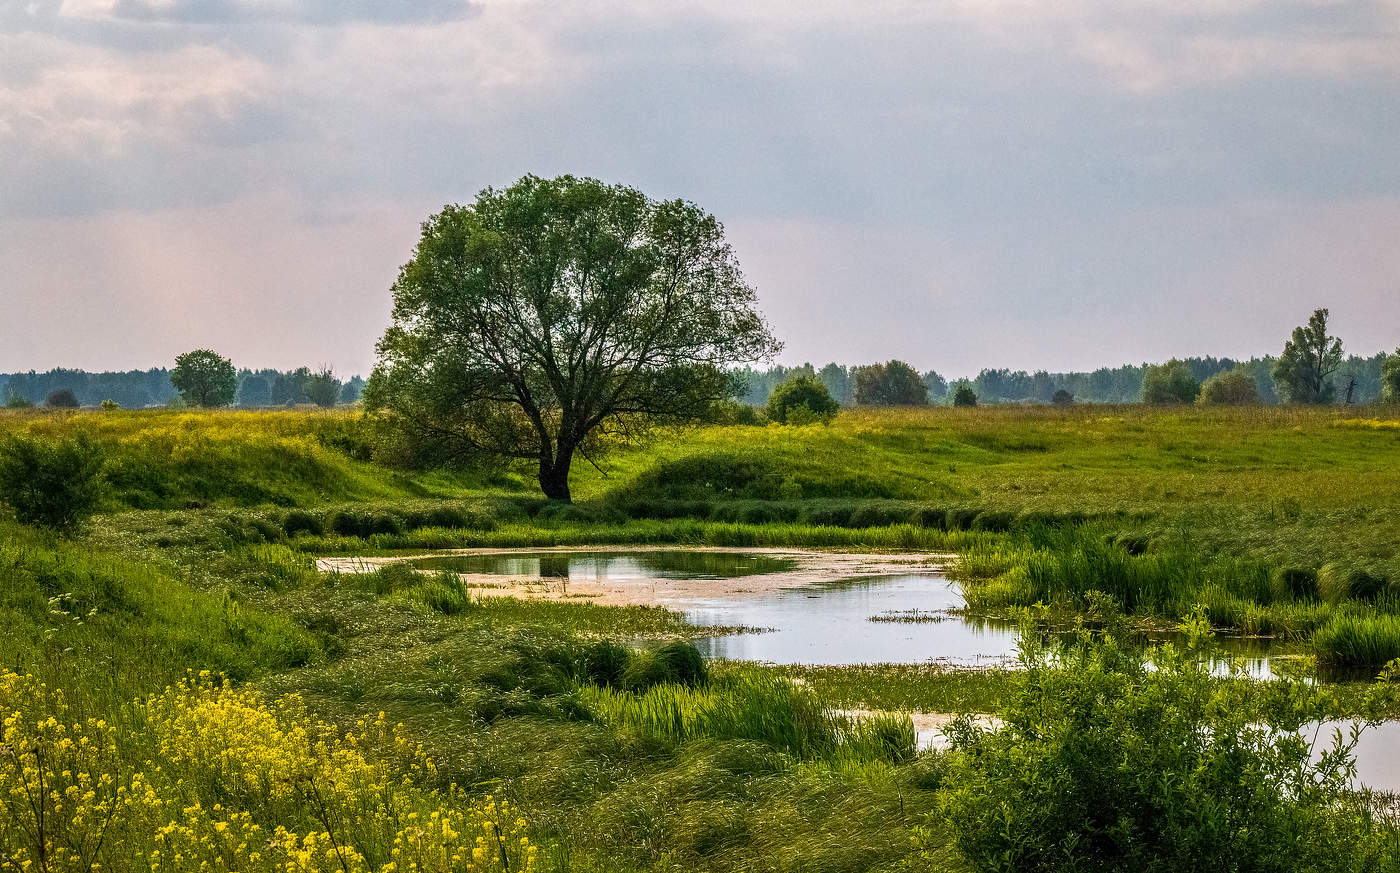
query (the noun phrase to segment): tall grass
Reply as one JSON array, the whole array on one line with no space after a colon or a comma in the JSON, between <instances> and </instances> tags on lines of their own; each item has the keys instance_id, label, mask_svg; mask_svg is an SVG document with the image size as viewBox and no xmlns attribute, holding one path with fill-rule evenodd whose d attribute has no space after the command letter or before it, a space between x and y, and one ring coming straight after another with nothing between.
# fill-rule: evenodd
<instances>
[{"instance_id":1,"label":"tall grass","mask_svg":"<svg viewBox=\"0 0 1400 873\"><path fill-rule=\"evenodd\" d=\"M1400 657L1400 616L1388 614L1367 614L1346 611L1334 613L1327 622L1318 628L1313 638L1313 643L1319 662L1338 667L1378 667Z\"/></svg>"},{"instance_id":2,"label":"tall grass","mask_svg":"<svg viewBox=\"0 0 1400 873\"><path fill-rule=\"evenodd\" d=\"M578 691L585 706L608 725L649 739L677 743L703 738L757 740L799 759L834 759L842 756L874 760L907 760L914 754L914 727L907 716L887 715L860 720L834 714L812 690L762 670L738 669L699 687L689 687L670 683L658 685L640 693L582 684Z\"/></svg>"}]
</instances>

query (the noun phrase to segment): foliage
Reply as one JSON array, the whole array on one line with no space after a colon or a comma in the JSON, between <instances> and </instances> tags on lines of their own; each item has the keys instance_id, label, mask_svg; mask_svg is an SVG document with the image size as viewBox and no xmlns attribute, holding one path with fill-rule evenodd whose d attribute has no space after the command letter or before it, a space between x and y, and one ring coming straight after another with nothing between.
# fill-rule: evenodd
<instances>
[{"instance_id":1,"label":"foliage","mask_svg":"<svg viewBox=\"0 0 1400 873\"><path fill-rule=\"evenodd\" d=\"M104 451L84 432L56 440L7 434L0 437L0 501L9 506L21 522L64 530L70 529L88 517L97 507L104 492Z\"/></svg>"},{"instance_id":2,"label":"foliage","mask_svg":"<svg viewBox=\"0 0 1400 873\"><path fill-rule=\"evenodd\" d=\"M1201 387L1184 362L1174 358L1163 364L1148 366L1145 370L1142 381L1141 395L1144 402L1151 404L1186 404L1195 401Z\"/></svg>"},{"instance_id":3,"label":"foliage","mask_svg":"<svg viewBox=\"0 0 1400 873\"><path fill-rule=\"evenodd\" d=\"M1382 399L1391 403L1400 403L1400 348L1397 348L1396 352L1385 357L1383 364L1381 377L1382 383Z\"/></svg>"},{"instance_id":4,"label":"foliage","mask_svg":"<svg viewBox=\"0 0 1400 873\"><path fill-rule=\"evenodd\" d=\"M1039 646L1030 627L997 724L990 726L965 718L949 729L954 753L940 783L938 813L975 869L990 871L1174 871L1188 869L1272 871L1389 869L1400 862L1393 822L1379 821L1367 798L1344 793L1356 769L1351 757L1358 735L1338 732L1317 758L1299 729L1335 715L1335 704L1326 691L1300 680L1276 680L1254 705L1245 705L1237 684L1216 682L1203 640L1204 619L1196 617L1185 647L1164 646L1148 657L1111 639L1084 636L1060 650Z\"/></svg>"},{"instance_id":5,"label":"foliage","mask_svg":"<svg viewBox=\"0 0 1400 873\"><path fill-rule=\"evenodd\" d=\"M5 408L10 409L27 409L33 407L33 403L21 394L14 392L7 388L5 399Z\"/></svg>"},{"instance_id":6,"label":"foliage","mask_svg":"<svg viewBox=\"0 0 1400 873\"><path fill-rule=\"evenodd\" d=\"M853 399L856 404L871 406L911 406L928 405L928 389L919 373L904 361L892 360L882 364L874 364L856 368L853 376L854 386Z\"/></svg>"},{"instance_id":7,"label":"foliage","mask_svg":"<svg viewBox=\"0 0 1400 873\"><path fill-rule=\"evenodd\" d=\"M1050 401L1057 406L1068 406L1074 404L1074 395L1068 391L1062 388L1055 391Z\"/></svg>"},{"instance_id":8,"label":"foliage","mask_svg":"<svg viewBox=\"0 0 1400 873\"><path fill-rule=\"evenodd\" d=\"M324 367L318 371L311 373L305 381L303 388L306 397L318 406L324 408L334 407L340 401L342 385L330 368Z\"/></svg>"},{"instance_id":9,"label":"foliage","mask_svg":"<svg viewBox=\"0 0 1400 873\"><path fill-rule=\"evenodd\" d=\"M489 796L475 801L456 788L437 789L418 787L433 778L436 764L381 716L360 721L343 733L309 715L295 696L270 704L253 691L228 688L205 672L137 706L156 753L148 759L146 744L99 718L72 719L65 699L30 677L6 671L0 674L0 712L4 718L4 748L11 752L0 757L0 857L8 867L64 873L81 870L238 871L358 873L365 871L534 871L542 860L511 805Z\"/></svg>"},{"instance_id":10,"label":"foliage","mask_svg":"<svg viewBox=\"0 0 1400 873\"><path fill-rule=\"evenodd\" d=\"M104 399L100 404L101 410L105 412L112 412L120 409L122 407L118 403L110 399Z\"/></svg>"},{"instance_id":11,"label":"foliage","mask_svg":"<svg viewBox=\"0 0 1400 873\"><path fill-rule=\"evenodd\" d=\"M81 406L76 395L70 388L62 388L50 392L45 399L45 406L50 408L67 409L75 409Z\"/></svg>"},{"instance_id":12,"label":"foliage","mask_svg":"<svg viewBox=\"0 0 1400 873\"><path fill-rule=\"evenodd\" d=\"M830 421L839 410L839 405L821 381L808 376L797 376L778 386L770 396L767 406L767 415L770 420L786 424L805 424L819 421L825 423Z\"/></svg>"},{"instance_id":13,"label":"foliage","mask_svg":"<svg viewBox=\"0 0 1400 873\"><path fill-rule=\"evenodd\" d=\"M1312 314L1307 325L1295 328L1273 368L1273 377L1277 391L1284 402L1314 404L1330 403L1335 395L1335 385L1331 378L1341 364L1343 355L1341 339L1327 335L1328 309L1318 309Z\"/></svg>"},{"instance_id":14,"label":"foliage","mask_svg":"<svg viewBox=\"0 0 1400 873\"><path fill-rule=\"evenodd\" d=\"M1224 405L1243 406L1259 404L1260 400L1253 373L1239 368L1219 373L1209 378L1202 383L1197 402L1203 405Z\"/></svg>"},{"instance_id":15,"label":"foliage","mask_svg":"<svg viewBox=\"0 0 1400 873\"><path fill-rule=\"evenodd\" d=\"M685 201L652 201L635 189L566 176L550 180L527 176L505 190L486 189L471 206L450 206L427 220L413 259L403 267L394 286L394 322L378 344L379 362L365 391L366 406L389 411L391 422L420 445L430 444L439 463L484 458L537 461L540 486L548 498L569 500L569 473L575 452L601 449L600 433L623 439L652 423L685 423L704 418L737 387L726 365L768 357L780 347L755 309L755 291L746 282L717 219Z\"/></svg>"},{"instance_id":16,"label":"foliage","mask_svg":"<svg viewBox=\"0 0 1400 873\"><path fill-rule=\"evenodd\" d=\"M953 396L953 406L957 407L966 408L976 407L978 404L978 398L972 386L965 383L958 385Z\"/></svg>"},{"instance_id":17,"label":"foliage","mask_svg":"<svg viewBox=\"0 0 1400 873\"><path fill-rule=\"evenodd\" d=\"M237 386L237 375L232 362L207 349L198 349L178 356L170 373L170 382L188 405L209 408L226 406L233 402Z\"/></svg>"}]
</instances>

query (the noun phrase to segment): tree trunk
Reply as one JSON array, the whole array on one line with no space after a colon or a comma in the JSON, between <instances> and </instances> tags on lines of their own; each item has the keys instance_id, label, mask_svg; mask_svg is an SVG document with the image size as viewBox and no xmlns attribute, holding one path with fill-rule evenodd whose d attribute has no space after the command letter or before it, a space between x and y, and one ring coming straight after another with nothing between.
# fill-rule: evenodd
<instances>
[{"instance_id":1,"label":"tree trunk","mask_svg":"<svg viewBox=\"0 0 1400 873\"><path fill-rule=\"evenodd\" d=\"M571 502L571 498L568 480L573 451L571 447L560 446L557 455L552 458L541 456L539 472L539 482L544 495L551 499Z\"/></svg>"}]
</instances>

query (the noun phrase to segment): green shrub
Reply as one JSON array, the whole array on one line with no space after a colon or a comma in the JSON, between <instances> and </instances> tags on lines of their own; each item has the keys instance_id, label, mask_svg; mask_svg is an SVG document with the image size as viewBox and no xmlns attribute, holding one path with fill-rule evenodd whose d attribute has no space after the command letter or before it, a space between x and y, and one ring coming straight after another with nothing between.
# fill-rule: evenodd
<instances>
[{"instance_id":1,"label":"green shrub","mask_svg":"<svg viewBox=\"0 0 1400 873\"><path fill-rule=\"evenodd\" d=\"M8 435L0 439L0 501L9 506L18 520L24 523L64 530L74 527L95 511L105 491L103 449L81 431L70 437L54 439Z\"/></svg>"},{"instance_id":2,"label":"green shrub","mask_svg":"<svg viewBox=\"0 0 1400 873\"><path fill-rule=\"evenodd\" d=\"M814 377L805 375L798 375L778 385L770 395L767 406L767 415L770 420L781 423L799 425L819 422L824 423L829 422L839 410L839 405L822 382Z\"/></svg>"},{"instance_id":3,"label":"green shrub","mask_svg":"<svg viewBox=\"0 0 1400 873\"><path fill-rule=\"evenodd\" d=\"M1242 873L1328 870L1397 869L1400 849L1391 826L1373 817L1368 799L1341 791L1348 783L1355 740L1340 735L1319 759L1299 729L1336 711L1327 691L1299 680L1285 680L1264 706L1247 705L1248 693L1235 684L1216 682L1206 648L1160 649L1149 664L1137 647L1083 636L1063 649L1047 649L1028 641L993 726L962 718L948 730L953 747L938 784L937 825L946 828L974 870L1062 873L1174 873L1185 870L1228 870ZM1192 624L1193 639L1200 640L1203 622Z\"/></svg>"},{"instance_id":4,"label":"green shrub","mask_svg":"<svg viewBox=\"0 0 1400 873\"><path fill-rule=\"evenodd\" d=\"M978 398L972 386L965 384L957 386L953 396L953 406L961 408L969 408L978 406Z\"/></svg>"},{"instance_id":5,"label":"green shrub","mask_svg":"<svg viewBox=\"0 0 1400 873\"><path fill-rule=\"evenodd\" d=\"M293 537L300 533L310 533L318 536L324 534L324 526L321 516L315 513L301 510L292 510L283 518L282 529L288 537Z\"/></svg>"},{"instance_id":6,"label":"green shrub","mask_svg":"<svg viewBox=\"0 0 1400 873\"><path fill-rule=\"evenodd\" d=\"M899 524L906 524L909 520L909 512L906 506L899 504L887 504L868 502L860 505L853 510L846 525L852 528L861 528L882 527Z\"/></svg>"},{"instance_id":7,"label":"green shrub","mask_svg":"<svg viewBox=\"0 0 1400 873\"><path fill-rule=\"evenodd\" d=\"M972 522L971 529L980 531L1004 533L1011 530L1016 519L1015 514L1010 512L985 510L978 513Z\"/></svg>"},{"instance_id":8,"label":"green shrub","mask_svg":"<svg viewBox=\"0 0 1400 873\"><path fill-rule=\"evenodd\" d=\"M939 530L947 530L947 511L941 507L925 506L915 507L911 513L909 521L917 527Z\"/></svg>"},{"instance_id":9,"label":"green shrub","mask_svg":"<svg viewBox=\"0 0 1400 873\"><path fill-rule=\"evenodd\" d=\"M377 534L396 534L402 532L402 525L397 517L387 512L362 512L347 510L340 510L331 514L327 527L333 532L344 536L367 537Z\"/></svg>"},{"instance_id":10,"label":"green shrub","mask_svg":"<svg viewBox=\"0 0 1400 873\"><path fill-rule=\"evenodd\" d=\"M66 388L51 391L45 398L45 405L51 408L74 409L79 407L80 403L76 395L73 390Z\"/></svg>"},{"instance_id":11,"label":"green shrub","mask_svg":"<svg viewBox=\"0 0 1400 873\"><path fill-rule=\"evenodd\" d=\"M1196 402L1201 405L1231 405L1236 406L1257 405L1260 401L1256 383L1252 372L1245 368L1238 368L1213 375L1202 383L1199 395Z\"/></svg>"}]
</instances>

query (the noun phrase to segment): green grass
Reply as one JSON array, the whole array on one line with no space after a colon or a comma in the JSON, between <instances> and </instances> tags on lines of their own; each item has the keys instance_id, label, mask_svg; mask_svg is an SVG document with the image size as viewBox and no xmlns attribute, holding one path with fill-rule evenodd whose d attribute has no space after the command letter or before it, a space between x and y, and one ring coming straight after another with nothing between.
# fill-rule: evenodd
<instances>
[{"instance_id":1,"label":"green grass","mask_svg":"<svg viewBox=\"0 0 1400 873\"><path fill-rule=\"evenodd\" d=\"M82 427L107 448L115 481L107 512L74 537L62 540L0 520L0 648L4 665L34 671L91 715L121 719L124 704L202 667L275 692L300 691L315 714L342 726L382 710L429 750L446 780L517 800L538 837L566 854L570 870L902 870L918 835L929 869L964 868L937 827L924 830L938 780L937 758L909 759L906 723L897 717L865 727L830 717L828 707L942 711L995 709L1006 691L1005 677L930 667L764 668L711 665L712 682L622 689L588 679L586 654L605 640L638 653L704 633L666 610L469 597L447 577L315 574L313 554L379 554L440 548L650 543L960 552L959 573L974 604L990 613L1044 601L1069 614L1092 614L1110 599L1140 616L1167 623L1200 602L1215 624L1307 641L1323 663L1373 666L1400 653L1400 424L1391 412L1271 409L1221 410L1080 407L844 411L829 427L714 427L667 435L576 469L574 507L539 501L524 469L489 476L391 471L373 463L357 420L347 413L0 413L0 429L55 434Z\"/></svg>"}]
</instances>

